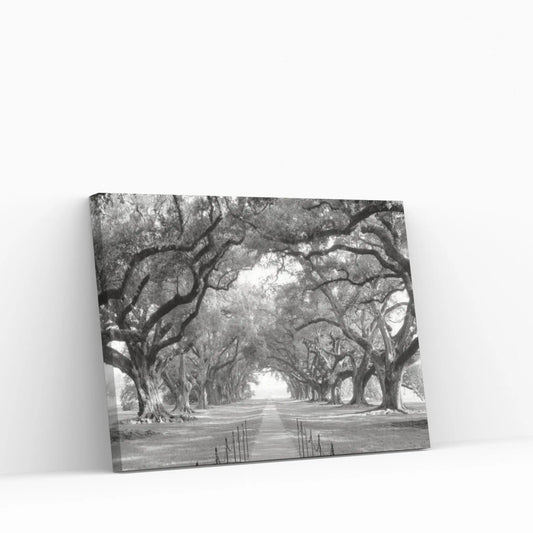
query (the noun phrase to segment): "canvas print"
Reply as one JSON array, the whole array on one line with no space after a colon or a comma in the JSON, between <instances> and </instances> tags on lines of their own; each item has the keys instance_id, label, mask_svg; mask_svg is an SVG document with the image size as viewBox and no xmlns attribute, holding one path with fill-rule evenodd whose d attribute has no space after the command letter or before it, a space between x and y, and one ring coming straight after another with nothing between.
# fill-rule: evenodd
<instances>
[{"instance_id":1,"label":"canvas print","mask_svg":"<svg viewBox=\"0 0 533 533\"><path fill-rule=\"evenodd\" d=\"M428 448L429 439L412 282L402 202L386 201L121 194L100 193L90 197L103 354L106 378L113 465L115 471L201 466L275 460L317 458L352 454Z\"/></svg>"}]
</instances>

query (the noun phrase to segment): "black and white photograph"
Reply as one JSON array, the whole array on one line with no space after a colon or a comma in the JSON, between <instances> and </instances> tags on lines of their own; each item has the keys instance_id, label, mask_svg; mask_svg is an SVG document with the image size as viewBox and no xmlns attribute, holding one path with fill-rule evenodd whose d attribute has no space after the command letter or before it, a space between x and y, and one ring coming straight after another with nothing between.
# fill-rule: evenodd
<instances>
[{"instance_id":1,"label":"black and white photograph","mask_svg":"<svg viewBox=\"0 0 533 533\"><path fill-rule=\"evenodd\" d=\"M403 205L398 201L331 200L124 194L99 194L90 197L103 351L114 471L213 465L429 448L421 362Z\"/></svg>"}]
</instances>

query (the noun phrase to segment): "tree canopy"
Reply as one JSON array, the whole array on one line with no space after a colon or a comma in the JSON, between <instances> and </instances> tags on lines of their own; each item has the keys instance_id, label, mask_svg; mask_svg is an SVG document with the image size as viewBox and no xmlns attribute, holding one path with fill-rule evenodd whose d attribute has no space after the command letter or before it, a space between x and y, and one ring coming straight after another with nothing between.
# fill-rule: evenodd
<instances>
[{"instance_id":1,"label":"tree canopy","mask_svg":"<svg viewBox=\"0 0 533 533\"><path fill-rule=\"evenodd\" d=\"M352 380L352 403L365 403L365 389L373 375L379 382L383 409L403 410L401 391L405 371L418 358L419 348L403 210L400 202L105 194L93 195L91 203L104 361L128 375L136 389L140 420L163 421L189 417L191 397L201 409L211 404L232 402L248 396L257 372L268 367L284 377L293 398L339 402L342 381ZM171 414L163 401L164 390L173 398L176 414ZM409 386L420 389L416 375L409 372Z\"/></svg>"}]
</instances>

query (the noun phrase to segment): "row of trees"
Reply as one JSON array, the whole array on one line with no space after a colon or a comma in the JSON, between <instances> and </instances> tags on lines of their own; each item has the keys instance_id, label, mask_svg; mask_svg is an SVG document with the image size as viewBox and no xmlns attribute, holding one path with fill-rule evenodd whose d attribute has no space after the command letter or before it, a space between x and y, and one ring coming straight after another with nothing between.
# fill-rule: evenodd
<instances>
[{"instance_id":1,"label":"row of trees","mask_svg":"<svg viewBox=\"0 0 533 533\"><path fill-rule=\"evenodd\" d=\"M418 357L418 341L402 205L394 202L333 201L100 194L91 198L104 360L127 375L135 386L140 418L164 421L173 418L163 403L163 391L168 391L177 413L185 417L191 412L191 397L202 408L210 404L235 401L250 394L250 386L258 369L269 368L283 375L294 398L339 401L341 383L349 378L353 385L352 404L364 403L364 390L373 375L379 380L383 408L402 410L401 388L406 368ZM238 275L251 269L256 274L249 279Z\"/></svg>"}]
</instances>

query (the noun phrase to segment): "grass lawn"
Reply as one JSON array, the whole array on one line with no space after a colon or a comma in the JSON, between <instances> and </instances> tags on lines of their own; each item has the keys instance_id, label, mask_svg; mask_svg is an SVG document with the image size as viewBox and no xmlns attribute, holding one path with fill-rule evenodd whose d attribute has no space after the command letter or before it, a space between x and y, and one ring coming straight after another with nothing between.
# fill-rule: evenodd
<instances>
[{"instance_id":1,"label":"grass lawn","mask_svg":"<svg viewBox=\"0 0 533 533\"><path fill-rule=\"evenodd\" d=\"M214 446L218 446L220 461L225 462L225 436L231 442L231 431L246 420L248 429L250 451L252 456L262 420L262 414L267 400L248 400L229 405L215 406L195 411L196 421L162 424L137 424L117 423L112 426L114 467L118 471L206 465L215 465ZM424 404L407 404L410 414L373 412L370 407L363 409L347 405L335 406L315 402L288 400L274 400L275 408L281 419L280 440L284 437L289 449L286 457L294 457L294 449L298 449L296 419L301 420L307 429L312 431L315 438L320 433L324 455L329 455L329 442L333 442L335 455L429 448L429 437ZM119 421L135 418L135 412L118 414ZM293 441L287 440L287 434Z\"/></svg>"},{"instance_id":2,"label":"grass lawn","mask_svg":"<svg viewBox=\"0 0 533 533\"><path fill-rule=\"evenodd\" d=\"M246 420L247 424L250 448L255 439L261 419L261 415L266 400L249 400L228 405L214 406L204 410L195 410L194 416L198 419L189 422L161 424L115 424L112 428L112 435L118 431L121 438L112 441L114 469L120 471L165 468L182 466L211 465L215 463L214 447L218 447L220 458L225 460L224 448L225 436L230 440L232 431ZM135 412L118 414L120 421L130 418L135 418Z\"/></svg>"},{"instance_id":3,"label":"grass lawn","mask_svg":"<svg viewBox=\"0 0 533 533\"><path fill-rule=\"evenodd\" d=\"M429 448L429 438L426 414L424 404L406 404L410 414L405 415L400 413L388 414L371 413L370 408L362 409L347 405L334 406L315 402L289 400L277 403L277 408L286 430L292 432L296 440L296 418L300 419L306 428L312 430L315 437L320 434L322 442L322 450L329 450L329 442L333 441L335 455Z\"/></svg>"}]
</instances>

